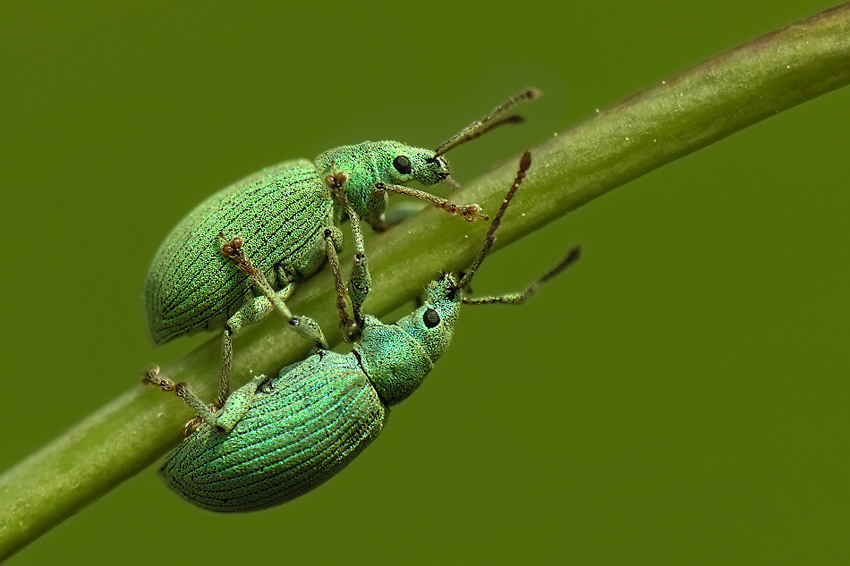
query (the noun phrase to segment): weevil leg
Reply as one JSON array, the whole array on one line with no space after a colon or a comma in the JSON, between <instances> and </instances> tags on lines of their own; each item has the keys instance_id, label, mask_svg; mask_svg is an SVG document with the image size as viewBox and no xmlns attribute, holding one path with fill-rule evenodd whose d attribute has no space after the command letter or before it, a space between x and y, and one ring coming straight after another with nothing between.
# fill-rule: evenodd
<instances>
[{"instance_id":1,"label":"weevil leg","mask_svg":"<svg viewBox=\"0 0 850 566\"><path fill-rule=\"evenodd\" d=\"M371 289L371 277L360 231L359 220L355 214L352 218L352 229L355 230L355 237L356 249L354 259L354 266L349 281L348 287L349 295L352 301L355 320L362 329L364 322L363 309L363 305ZM358 236L360 236L358 244Z\"/></svg>"},{"instance_id":2,"label":"weevil leg","mask_svg":"<svg viewBox=\"0 0 850 566\"><path fill-rule=\"evenodd\" d=\"M258 387L266 379L266 375L260 375L255 377L248 383L231 394L224 403L214 425L223 432L229 433L244 416L252 405L255 398Z\"/></svg>"},{"instance_id":3,"label":"weevil leg","mask_svg":"<svg viewBox=\"0 0 850 566\"><path fill-rule=\"evenodd\" d=\"M323 236L325 240L326 252L334 280L337 295L336 299L336 303L340 316L340 326L344 340L348 341L348 330L354 324L348 314L345 297L346 293L345 285L343 281L339 259L337 252L342 246L343 237L341 231L335 227L329 227L324 230Z\"/></svg>"},{"instance_id":4,"label":"weevil leg","mask_svg":"<svg viewBox=\"0 0 850 566\"><path fill-rule=\"evenodd\" d=\"M181 382L176 384L169 379L159 375L160 368L155 365L146 371L143 377L142 382L146 384L151 384L159 387L162 391L169 392L173 392L196 412L201 420L215 426L216 424L216 417L212 410L195 394L191 390L185 382ZM184 436L189 427L196 420L194 419L184 425Z\"/></svg>"},{"instance_id":5,"label":"weevil leg","mask_svg":"<svg viewBox=\"0 0 850 566\"><path fill-rule=\"evenodd\" d=\"M425 200L403 200L395 202L385 211L382 221L374 226L373 229L378 232L383 232L394 226L395 226L427 207ZM452 191L460 189L460 185L450 178L441 181L448 186Z\"/></svg>"},{"instance_id":6,"label":"weevil leg","mask_svg":"<svg viewBox=\"0 0 850 566\"><path fill-rule=\"evenodd\" d=\"M383 183L376 183L375 190L395 193L420 199L431 203L435 206L444 210L452 214L458 214L466 220L471 222L476 219L488 220L488 217L482 213L480 206L476 204L462 205L458 205L444 199L419 190L397 185L390 185Z\"/></svg>"},{"instance_id":7,"label":"weevil leg","mask_svg":"<svg viewBox=\"0 0 850 566\"><path fill-rule=\"evenodd\" d=\"M219 234L225 241L221 249L222 253L233 261L237 269L249 276L251 281L274 308L280 312L292 328L301 336L314 342L319 347L327 350L328 346L320 327L313 320L305 316L293 316L281 297L287 297L291 291L290 285L277 292L273 289L263 273L254 267L252 263L246 256L243 248L244 242L242 238L238 236L228 240L224 235Z\"/></svg>"},{"instance_id":8,"label":"weevil leg","mask_svg":"<svg viewBox=\"0 0 850 566\"><path fill-rule=\"evenodd\" d=\"M400 202L396 202L384 213L384 222L379 225L378 231L384 231L389 228L398 224L422 210L427 206L426 202L419 200L403 200Z\"/></svg>"},{"instance_id":9,"label":"weevil leg","mask_svg":"<svg viewBox=\"0 0 850 566\"><path fill-rule=\"evenodd\" d=\"M357 252L354 258L354 265L348 286L349 294L351 298L353 306L355 320L358 326L362 329L364 324L364 318L362 306L366 299L371 288L371 275L368 266L365 253Z\"/></svg>"},{"instance_id":10,"label":"weevil leg","mask_svg":"<svg viewBox=\"0 0 850 566\"><path fill-rule=\"evenodd\" d=\"M221 407L229 395L229 384L232 365L232 336L233 332L230 326L229 320L225 328L222 341L221 364L219 386L215 404L216 406Z\"/></svg>"},{"instance_id":11,"label":"weevil leg","mask_svg":"<svg viewBox=\"0 0 850 566\"><path fill-rule=\"evenodd\" d=\"M359 217L346 197L342 194L337 197L342 204L350 220L355 250L354 263L348 286L348 290L356 323L362 328L364 320L362 307L371 288L371 277L368 266L363 235Z\"/></svg>"},{"instance_id":12,"label":"weevil leg","mask_svg":"<svg viewBox=\"0 0 850 566\"><path fill-rule=\"evenodd\" d=\"M260 320L266 316L273 310L272 305L264 295L250 300L232 315L226 322L222 340L221 371L218 394L214 405L221 408L229 395L229 385L232 363L232 344L233 336L243 328ZM291 284L276 293L283 301L290 295L295 285Z\"/></svg>"},{"instance_id":13,"label":"weevil leg","mask_svg":"<svg viewBox=\"0 0 850 566\"><path fill-rule=\"evenodd\" d=\"M202 421L228 434L241 419L251 407L258 387L266 378L262 375L256 377L228 397L217 416L213 408L207 407L203 402L189 387L185 382L175 383L168 379L159 375L159 368L155 366L147 371L143 378L143 383L155 385L165 392L173 392L188 405L197 412L197 417L187 422L182 429L185 437L196 428Z\"/></svg>"}]
</instances>

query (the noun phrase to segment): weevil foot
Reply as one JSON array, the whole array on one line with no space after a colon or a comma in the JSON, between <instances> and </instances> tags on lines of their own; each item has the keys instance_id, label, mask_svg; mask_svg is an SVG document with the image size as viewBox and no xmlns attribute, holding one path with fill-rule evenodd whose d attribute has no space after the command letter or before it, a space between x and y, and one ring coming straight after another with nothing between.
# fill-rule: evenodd
<instances>
[{"instance_id":1,"label":"weevil foot","mask_svg":"<svg viewBox=\"0 0 850 566\"><path fill-rule=\"evenodd\" d=\"M445 208L448 212L459 215L469 222L472 222L476 219L480 219L485 221L489 220L488 215L481 213L481 208L478 204L462 205L457 205L449 203Z\"/></svg>"},{"instance_id":2,"label":"weevil foot","mask_svg":"<svg viewBox=\"0 0 850 566\"><path fill-rule=\"evenodd\" d=\"M159 376L160 369L159 366L153 365L144 374L142 380L143 384L148 384L157 386L163 391L170 392L175 390L175 385L171 380Z\"/></svg>"}]
</instances>

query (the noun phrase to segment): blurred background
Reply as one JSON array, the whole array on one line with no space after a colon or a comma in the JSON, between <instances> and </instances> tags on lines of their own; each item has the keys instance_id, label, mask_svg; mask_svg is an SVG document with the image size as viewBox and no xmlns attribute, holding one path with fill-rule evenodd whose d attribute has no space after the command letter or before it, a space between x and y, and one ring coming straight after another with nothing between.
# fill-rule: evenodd
<instances>
[{"instance_id":1,"label":"blurred background","mask_svg":"<svg viewBox=\"0 0 850 566\"><path fill-rule=\"evenodd\" d=\"M395 563L846 564L850 556L848 424L850 303L848 294L850 89L802 105L635 181L493 256L477 278L476 293L512 292L541 273L577 242L585 248L581 262L521 308L470 308L463 313L453 345L415 396L397 407L380 439L334 480L290 504L252 515L220 516L195 509L167 490L150 467L11 558L12 565L53 564L78 555L93 563ZM0 273L2 370L0 471L6 469L139 381L140 371L152 362L169 363L212 335L181 339L154 350L147 335L141 292L151 257L171 227L205 196L266 165L365 140L395 139L431 148L526 85L540 88L546 96L522 109L528 121L457 150L451 160L461 183L611 104L722 51L832 6L828 1L800 0L611 2L364 2L347 4L256 2L221 9L202 2L86 3L86 8L6 1L0 5L0 175L3 263Z\"/></svg>"}]
</instances>

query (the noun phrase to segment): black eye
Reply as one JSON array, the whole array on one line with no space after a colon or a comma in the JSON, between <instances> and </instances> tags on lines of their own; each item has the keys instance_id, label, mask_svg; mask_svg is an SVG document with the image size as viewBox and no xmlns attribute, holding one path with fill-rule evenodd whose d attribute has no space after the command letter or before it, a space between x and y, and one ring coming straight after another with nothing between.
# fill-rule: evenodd
<instances>
[{"instance_id":1,"label":"black eye","mask_svg":"<svg viewBox=\"0 0 850 566\"><path fill-rule=\"evenodd\" d=\"M393 165L399 173L405 174L409 174L411 172L412 168L410 161L406 156L401 155L396 157L393 161Z\"/></svg>"},{"instance_id":2,"label":"black eye","mask_svg":"<svg viewBox=\"0 0 850 566\"><path fill-rule=\"evenodd\" d=\"M423 314L423 322L427 328L433 328L440 323L440 318L438 313L433 309L428 308Z\"/></svg>"}]
</instances>

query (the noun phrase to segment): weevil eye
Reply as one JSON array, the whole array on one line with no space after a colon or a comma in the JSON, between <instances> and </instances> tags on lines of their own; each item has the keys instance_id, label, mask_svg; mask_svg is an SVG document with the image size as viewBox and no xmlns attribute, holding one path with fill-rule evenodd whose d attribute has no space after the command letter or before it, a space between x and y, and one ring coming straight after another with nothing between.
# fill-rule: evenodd
<instances>
[{"instance_id":1,"label":"weevil eye","mask_svg":"<svg viewBox=\"0 0 850 566\"><path fill-rule=\"evenodd\" d=\"M405 155L401 155L396 157L393 161L393 165L399 173L404 174L409 174L412 170L412 166L410 160Z\"/></svg>"},{"instance_id":2,"label":"weevil eye","mask_svg":"<svg viewBox=\"0 0 850 566\"><path fill-rule=\"evenodd\" d=\"M437 326L440 322L440 317L436 310L428 308L423 314L423 322L427 328L433 328Z\"/></svg>"}]
</instances>

